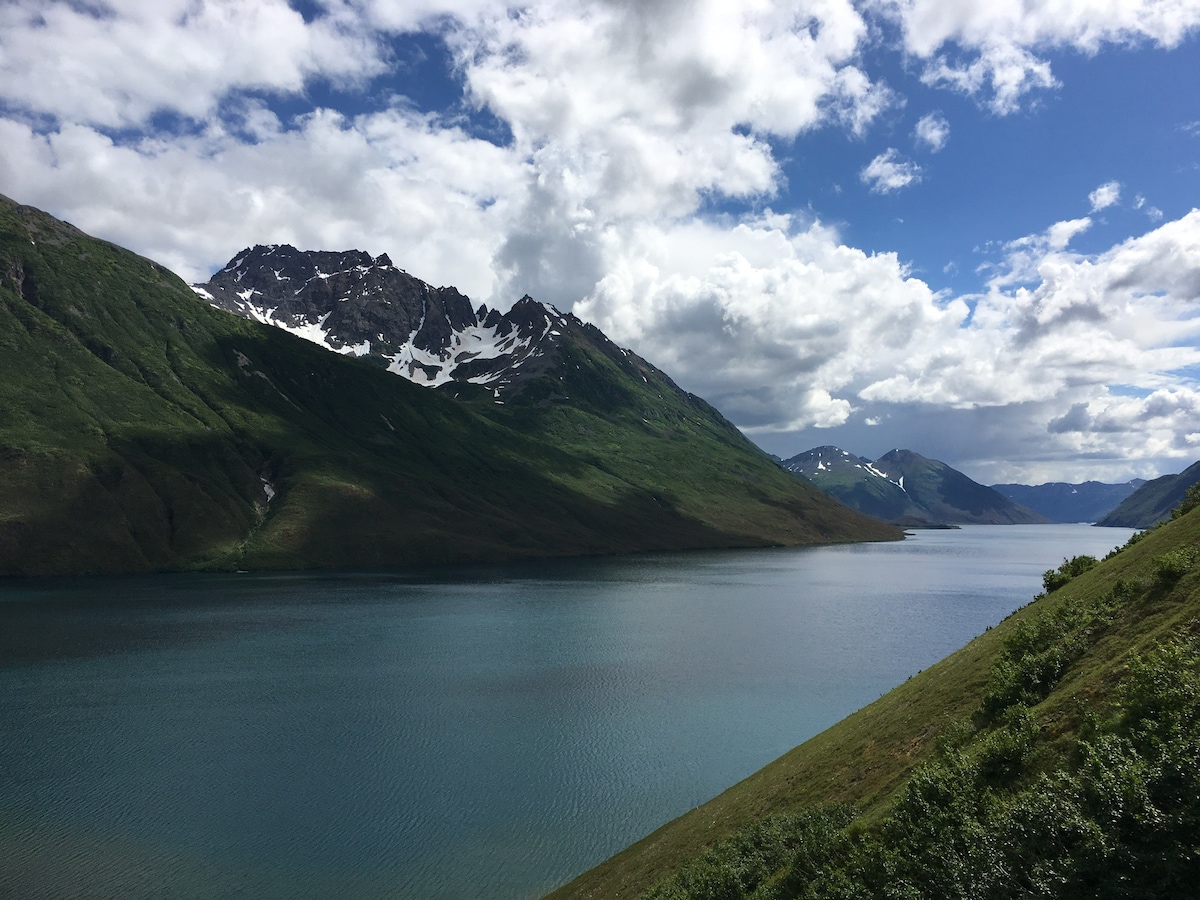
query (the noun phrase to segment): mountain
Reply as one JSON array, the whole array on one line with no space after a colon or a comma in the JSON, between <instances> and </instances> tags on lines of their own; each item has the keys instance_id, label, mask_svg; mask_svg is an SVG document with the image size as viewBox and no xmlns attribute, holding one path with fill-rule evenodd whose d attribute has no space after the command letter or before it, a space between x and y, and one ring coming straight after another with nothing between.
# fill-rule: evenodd
<instances>
[{"instance_id":1,"label":"mountain","mask_svg":"<svg viewBox=\"0 0 1200 900\"><path fill-rule=\"evenodd\" d=\"M1200 598L1200 510L1195 510L1139 536L1101 562L1080 556L1043 577L1048 591L953 654L745 779L550 894L552 900L818 897L1193 897L1200 873L1195 837L1200 819Z\"/></svg>"},{"instance_id":2,"label":"mountain","mask_svg":"<svg viewBox=\"0 0 1200 900\"><path fill-rule=\"evenodd\" d=\"M780 462L785 469L802 476L852 508L885 521L894 521L906 518L926 518L923 511L900 485L875 468L871 460L855 456L839 448L826 445L809 450Z\"/></svg>"},{"instance_id":3,"label":"mountain","mask_svg":"<svg viewBox=\"0 0 1200 900\"><path fill-rule=\"evenodd\" d=\"M285 332L215 309L163 267L0 196L0 575L124 572L201 568L248 569L380 565L896 538L900 535L852 512L785 474L706 402L681 390L653 366L608 342L596 329L529 301L520 313L558 323L555 348L526 363L539 374L505 385L509 399L496 403L499 385L462 382L431 391L385 371L378 361L334 353ZM510 312L514 334L523 326Z\"/></svg>"},{"instance_id":4,"label":"mountain","mask_svg":"<svg viewBox=\"0 0 1200 900\"><path fill-rule=\"evenodd\" d=\"M279 328L338 352L368 359L417 384L434 387L457 382L492 386L494 399L511 397L555 366L554 351L567 340L562 329L568 317L526 296L504 315L483 305L474 310L470 300L453 287L436 288L394 266L386 254L375 258L361 251L300 251L288 245L259 246L243 250L207 282L192 288L216 307ZM583 327L580 321L570 316L573 326Z\"/></svg>"},{"instance_id":5,"label":"mountain","mask_svg":"<svg viewBox=\"0 0 1200 900\"><path fill-rule=\"evenodd\" d=\"M1135 479L1121 484L1108 484L1092 481L1079 484L1049 483L1034 486L1019 484L996 484L991 487L1012 501L1035 511L1053 522L1073 523L1095 522L1111 511L1139 487L1145 483L1145 479Z\"/></svg>"},{"instance_id":6,"label":"mountain","mask_svg":"<svg viewBox=\"0 0 1200 900\"><path fill-rule=\"evenodd\" d=\"M1114 509L1097 521L1096 525L1116 527L1149 528L1169 518L1172 510L1180 504L1188 488L1200 481L1200 461L1178 474L1164 476L1144 483Z\"/></svg>"},{"instance_id":7,"label":"mountain","mask_svg":"<svg viewBox=\"0 0 1200 900\"><path fill-rule=\"evenodd\" d=\"M803 477L854 509L881 519L906 525L926 523L1028 524L1048 521L1043 516L1013 502L992 489L979 484L945 464L908 450L893 450L873 462L835 447L822 446L780 462L785 469Z\"/></svg>"}]
</instances>

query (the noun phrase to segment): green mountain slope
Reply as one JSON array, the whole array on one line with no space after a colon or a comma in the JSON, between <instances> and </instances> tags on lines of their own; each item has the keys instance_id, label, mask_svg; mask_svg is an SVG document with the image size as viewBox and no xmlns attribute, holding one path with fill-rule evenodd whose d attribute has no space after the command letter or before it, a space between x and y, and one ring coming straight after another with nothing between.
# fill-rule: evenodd
<instances>
[{"instance_id":1,"label":"green mountain slope","mask_svg":"<svg viewBox=\"0 0 1200 900\"><path fill-rule=\"evenodd\" d=\"M197 567L280 568L388 564L892 538L898 535L840 506L788 476L708 406L641 361L617 362L596 343L568 342L569 373L549 365L542 384L530 384L520 405L498 407L481 397L456 400L270 328L212 309L165 269L37 211L0 197L0 574L127 572Z\"/></svg>"},{"instance_id":2,"label":"green mountain slope","mask_svg":"<svg viewBox=\"0 0 1200 900\"><path fill-rule=\"evenodd\" d=\"M824 445L780 462L784 468L807 479L824 491L854 509L885 521L925 517L925 511L918 506L902 487L879 472L871 461L851 454L834 446Z\"/></svg>"},{"instance_id":3,"label":"green mountain slope","mask_svg":"<svg viewBox=\"0 0 1200 900\"><path fill-rule=\"evenodd\" d=\"M975 482L962 473L939 461L929 459L909 450L893 450L873 462L832 446L822 446L780 462L785 469L803 477L852 508L880 519L910 525L926 523L1029 524L1048 522L1045 517L1016 503L994 490Z\"/></svg>"},{"instance_id":4,"label":"green mountain slope","mask_svg":"<svg viewBox=\"0 0 1200 900\"><path fill-rule=\"evenodd\" d=\"M991 524L1029 524L1047 522L1045 518L1009 500L990 488L980 484L942 462L929 459L909 450L892 450L874 462L875 467L889 479L898 483L913 501L935 521L942 522Z\"/></svg>"},{"instance_id":5,"label":"green mountain slope","mask_svg":"<svg viewBox=\"0 0 1200 900\"><path fill-rule=\"evenodd\" d=\"M1168 519L1172 510L1181 503L1189 487L1200 482L1200 462L1196 462L1179 474L1163 476L1145 483L1132 493L1114 509L1095 523L1099 526L1148 528Z\"/></svg>"},{"instance_id":6,"label":"green mountain slope","mask_svg":"<svg viewBox=\"0 0 1200 900\"><path fill-rule=\"evenodd\" d=\"M551 895L556 898L636 897L672 898L905 897L1167 897L1192 895L1200 877L1200 512L1192 511L1142 536L1100 563L1081 557L1046 575L1048 592L957 652L705 804L669 824Z\"/></svg>"}]
</instances>

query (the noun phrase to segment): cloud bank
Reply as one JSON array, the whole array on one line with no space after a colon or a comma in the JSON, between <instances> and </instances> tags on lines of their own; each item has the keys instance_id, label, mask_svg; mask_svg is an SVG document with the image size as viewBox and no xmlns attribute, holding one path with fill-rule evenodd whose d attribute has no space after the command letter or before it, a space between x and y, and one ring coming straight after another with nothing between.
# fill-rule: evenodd
<instances>
[{"instance_id":1,"label":"cloud bank","mask_svg":"<svg viewBox=\"0 0 1200 900\"><path fill-rule=\"evenodd\" d=\"M1200 0L945 3L923 0L866 5L830 0L800 4L541 0L516 9L483 0L322 0L298 12L282 1L109 0L95 4L14 0L0 8L0 190L165 263L190 280L202 279L244 245L269 242L386 252L415 274L503 308L526 292L586 317L708 399L772 450L795 452L824 441L821 429L888 428L901 420L939 422L949 451L1000 473L1000 445L1024 478L1067 477L1063 462L1102 473L1131 456L1157 463L1197 454L1196 304L1200 297L1200 212L1165 222L1140 198L1154 229L1090 256L1070 250L1072 239L1093 226L1090 217L1049 222L1040 233L1006 240L979 293L952 297L933 290L895 254L857 250L811 210L786 206L785 156L804 136L833 129L856 141L903 109L906 99L862 61L881 21L893 22L927 85L967 95L995 115L1012 114L1058 83L1043 53L1058 46L1093 54L1115 45L1177 46L1200 24ZM405 94L399 48L418 32L445 46L460 97L436 110ZM864 189L879 195L922 190L922 167L889 147L860 170ZM934 110L910 132L917 150L935 154L948 144L950 121ZM1086 198L1092 214L1120 203L1121 184L1103 183ZM313 96L359 97L357 105L314 101ZM480 128L485 113L503 127Z\"/></svg>"}]
</instances>

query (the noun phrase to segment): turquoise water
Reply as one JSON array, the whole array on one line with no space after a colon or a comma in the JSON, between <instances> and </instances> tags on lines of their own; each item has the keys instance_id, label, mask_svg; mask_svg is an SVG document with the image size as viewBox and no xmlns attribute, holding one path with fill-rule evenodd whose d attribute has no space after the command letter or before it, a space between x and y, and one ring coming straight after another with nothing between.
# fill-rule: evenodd
<instances>
[{"instance_id":1,"label":"turquoise water","mask_svg":"<svg viewBox=\"0 0 1200 900\"><path fill-rule=\"evenodd\" d=\"M0 897L150 896L536 898L735 782L995 624L1039 590L1042 571L1079 552L1100 555L1129 538L1130 530L1067 526L976 526L920 533L900 544L684 554L385 573L189 576L3 583L0 600Z\"/></svg>"}]
</instances>

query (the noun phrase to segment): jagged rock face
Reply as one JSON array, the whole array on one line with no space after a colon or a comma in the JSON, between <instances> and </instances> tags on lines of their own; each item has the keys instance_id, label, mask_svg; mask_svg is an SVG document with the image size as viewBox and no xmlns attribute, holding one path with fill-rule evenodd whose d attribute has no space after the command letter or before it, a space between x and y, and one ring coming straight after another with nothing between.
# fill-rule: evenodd
<instances>
[{"instance_id":1,"label":"jagged rock face","mask_svg":"<svg viewBox=\"0 0 1200 900\"><path fill-rule=\"evenodd\" d=\"M288 245L257 246L243 251L207 282L192 288L220 309L281 328L342 353L378 358L390 371L423 386L437 387L454 381L492 386L496 398L515 393L549 364L563 331L582 327L582 323L526 296L504 315L483 305L474 310L469 299L453 287L435 288L394 266L386 254L373 258L363 251L300 251Z\"/></svg>"}]
</instances>

